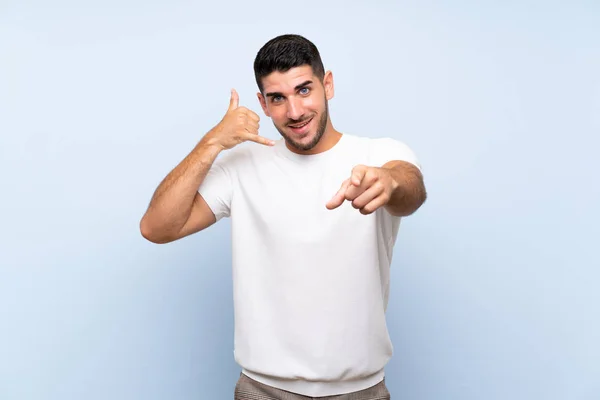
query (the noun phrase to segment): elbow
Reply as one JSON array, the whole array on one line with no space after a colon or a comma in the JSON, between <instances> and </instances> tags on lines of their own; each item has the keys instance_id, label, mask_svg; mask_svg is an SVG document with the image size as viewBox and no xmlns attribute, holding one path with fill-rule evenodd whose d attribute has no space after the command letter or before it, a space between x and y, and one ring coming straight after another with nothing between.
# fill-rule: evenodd
<instances>
[{"instance_id":1,"label":"elbow","mask_svg":"<svg viewBox=\"0 0 600 400\"><path fill-rule=\"evenodd\" d=\"M139 227L141 235L147 240L153 243L158 244L165 244L170 242L171 240L167 238L163 235L160 235L159 230L154 227L149 219L147 214L145 214L140 221Z\"/></svg>"}]
</instances>

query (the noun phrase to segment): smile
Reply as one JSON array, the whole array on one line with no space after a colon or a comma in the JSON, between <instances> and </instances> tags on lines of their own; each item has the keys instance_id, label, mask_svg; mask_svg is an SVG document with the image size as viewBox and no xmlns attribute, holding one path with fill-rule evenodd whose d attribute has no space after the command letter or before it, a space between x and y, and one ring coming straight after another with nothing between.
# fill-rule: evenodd
<instances>
[{"instance_id":1,"label":"smile","mask_svg":"<svg viewBox=\"0 0 600 400\"><path fill-rule=\"evenodd\" d=\"M312 120L312 118L299 125L288 125L292 128L295 129L299 129L309 124Z\"/></svg>"}]
</instances>

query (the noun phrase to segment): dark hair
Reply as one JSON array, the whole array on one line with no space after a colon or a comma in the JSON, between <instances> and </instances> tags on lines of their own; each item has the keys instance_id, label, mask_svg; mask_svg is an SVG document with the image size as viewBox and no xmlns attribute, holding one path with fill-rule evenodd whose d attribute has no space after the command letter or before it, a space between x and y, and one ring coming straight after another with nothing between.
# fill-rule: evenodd
<instances>
[{"instance_id":1,"label":"dark hair","mask_svg":"<svg viewBox=\"0 0 600 400\"><path fill-rule=\"evenodd\" d=\"M315 76L322 80L324 77L324 67L317 47L310 41L302 36L294 34L285 34L276 37L268 41L257 53L254 63L254 70L256 82L261 92L263 91L262 78L276 71L281 72L285 72L292 68L306 65L310 65Z\"/></svg>"}]
</instances>

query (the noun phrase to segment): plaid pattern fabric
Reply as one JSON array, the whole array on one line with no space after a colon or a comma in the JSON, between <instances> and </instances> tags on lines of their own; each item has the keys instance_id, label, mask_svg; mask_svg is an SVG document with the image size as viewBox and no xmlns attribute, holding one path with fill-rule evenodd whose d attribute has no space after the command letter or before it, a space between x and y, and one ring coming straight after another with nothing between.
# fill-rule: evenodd
<instances>
[{"instance_id":1,"label":"plaid pattern fabric","mask_svg":"<svg viewBox=\"0 0 600 400\"><path fill-rule=\"evenodd\" d=\"M356 392L346 394L322 397L309 397L293 393L269 386L256 381L243 374L242 373L235 387L234 400L328 400L391 400L390 394L385 384L385 380L372 387Z\"/></svg>"}]
</instances>

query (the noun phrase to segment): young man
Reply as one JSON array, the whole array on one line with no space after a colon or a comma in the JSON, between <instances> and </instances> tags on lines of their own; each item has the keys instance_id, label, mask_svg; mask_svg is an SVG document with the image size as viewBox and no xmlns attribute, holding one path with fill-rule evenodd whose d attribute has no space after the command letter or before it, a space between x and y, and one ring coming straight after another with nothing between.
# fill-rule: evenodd
<instances>
[{"instance_id":1,"label":"young man","mask_svg":"<svg viewBox=\"0 0 600 400\"><path fill-rule=\"evenodd\" d=\"M375 139L340 133L333 127L328 111L328 101L334 97L333 75L324 69L318 50L312 42L298 35L282 35L267 42L257 54L254 65L259 101L265 115L271 119L283 138L274 142L259 135L259 115L239 105L238 94L232 89L229 107L223 119L199 141L197 145L158 187L140 224L142 236L155 243L167 243L205 229L224 217L231 217L235 322L235 359L243 369L236 387L235 398L302 399L325 396L342 399L376 399L390 398L384 380L384 368L393 353L384 315L388 300L389 268L401 218L415 212L427 197L417 157L404 143L388 138Z\"/></svg>"}]
</instances>

